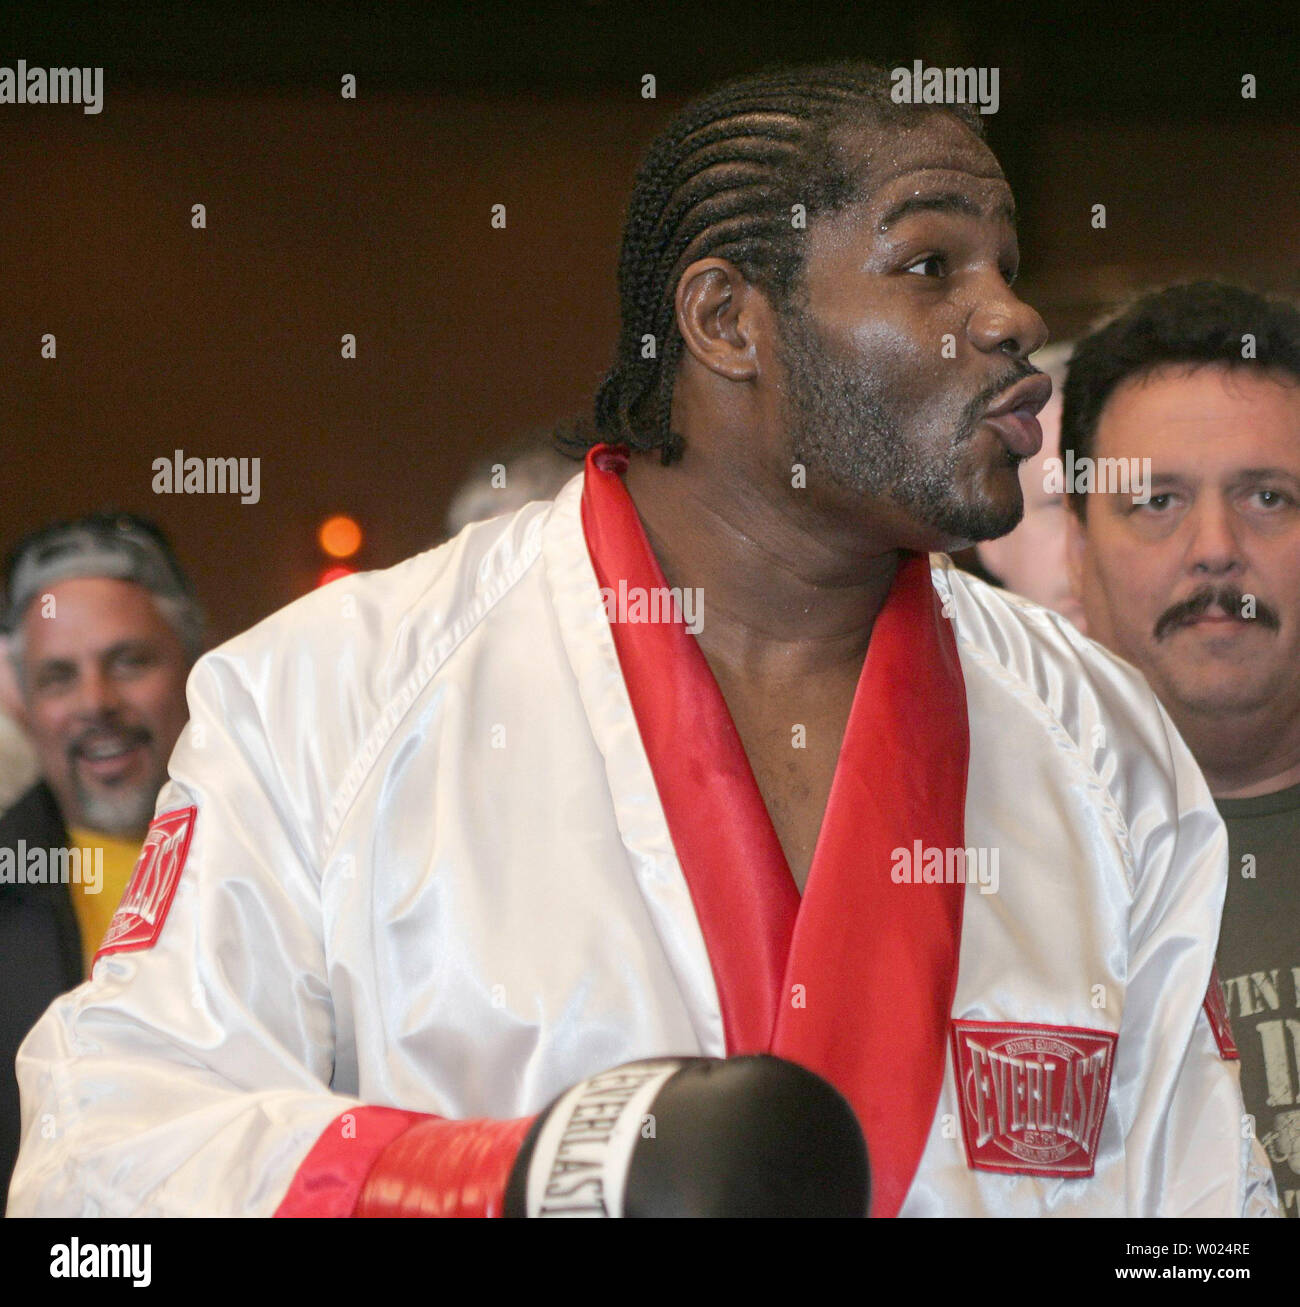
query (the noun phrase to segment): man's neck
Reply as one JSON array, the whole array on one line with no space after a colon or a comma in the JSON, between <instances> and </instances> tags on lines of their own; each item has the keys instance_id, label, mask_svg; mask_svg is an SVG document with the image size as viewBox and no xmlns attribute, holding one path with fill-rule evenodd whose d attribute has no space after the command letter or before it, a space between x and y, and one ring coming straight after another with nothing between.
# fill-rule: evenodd
<instances>
[{"instance_id":1,"label":"man's neck","mask_svg":"<svg viewBox=\"0 0 1300 1307\"><path fill-rule=\"evenodd\" d=\"M138 831L120 832L103 831L92 824L78 821L68 821L67 828L72 837L85 836L91 841L107 841L125 844L142 844L147 833L147 828Z\"/></svg>"},{"instance_id":2,"label":"man's neck","mask_svg":"<svg viewBox=\"0 0 1300 1307\"><path fill-rule=\"evenodd\" d=\"M797 682L862 663L875 619L889 592L902 554L844 528L810 523L795 489L784 500L741 478L726 478L694 459L695 467L676 465L665 468L648 458L633 458L625 480L651 546L670 586L698 589L703 595L703 623L698 642L711 663L758 683Z\"/></svg>"},{"instance_id":3,"label":"man's neck","mask_svg":"<svg viewBox=\"0 0 1300 1307\"><path fill-rule=\"evenodd\" d=\"M1300 783L1300 712L1283 719L1271 708L1250 714L1194 714L1175 719L1181 733L1196 758L1215 799L1239 799L1268 795Z\"/></svg>"}]
</instances>

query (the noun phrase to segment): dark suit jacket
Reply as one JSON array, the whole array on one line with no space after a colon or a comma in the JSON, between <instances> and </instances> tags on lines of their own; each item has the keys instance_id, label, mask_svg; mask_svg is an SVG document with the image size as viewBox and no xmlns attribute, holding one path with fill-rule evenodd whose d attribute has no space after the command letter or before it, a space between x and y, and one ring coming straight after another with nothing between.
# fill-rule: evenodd
<instances>
[{"instance_id":1,"label":"dark suit jacket","mask_svg":"<svg viewBox=\"0 0 1300 1307\"><path fill-rule=\"evenodd\" d=\"M14 1064L19 1045L37 1019L58 995L82 983L83 962L79 929L66 884L0 884L0 1135L0 1178L5 1196L18 1151L20 1118L18 1090ZM19 840L28 847L58 848L67 846L69 838L53 792L40 780L0 817L0 847L13 847L16 870Z\"/></svg>"}]
</instances>

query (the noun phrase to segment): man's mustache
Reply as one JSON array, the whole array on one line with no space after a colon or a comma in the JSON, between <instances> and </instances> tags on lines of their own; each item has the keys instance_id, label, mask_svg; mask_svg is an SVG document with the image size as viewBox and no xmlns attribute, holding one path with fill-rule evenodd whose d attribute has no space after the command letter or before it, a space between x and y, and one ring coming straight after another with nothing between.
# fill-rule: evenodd
<instances>
[{"instance_id":1,"label":"man's mustache","mask_svg":"<svg viewBox=\"0 0 1300 1307\"><path fill-rule=\"evenodd\" d=\"M1252 597L1255 611L1253 618L1242 616L1246 593L1234 587L1222 586L1207 586L1198 590L1186 599L1166 610L1159 618L1154 629L1154 637L1158 641L1178 628L1203 616L1212 608L1216 607L1226 615L1238 621L1259 623L1271 632L1280 629L1280 620L1276 611L1256 597Z\"/></svg>"},{"instance_id":2,"label":"man's mustache","mask_svg":"<svg viewBox=\"0 0 1300 1307\"><path fill-rule=\"evenodd\" d=\"M100 721L80 731L69 743L66 749L70 758L82 757L89 745L106 737L119 741L128 747L152 743L152 732L142 726L128 726L116 721Z\"/></svg>"}]
</instances>

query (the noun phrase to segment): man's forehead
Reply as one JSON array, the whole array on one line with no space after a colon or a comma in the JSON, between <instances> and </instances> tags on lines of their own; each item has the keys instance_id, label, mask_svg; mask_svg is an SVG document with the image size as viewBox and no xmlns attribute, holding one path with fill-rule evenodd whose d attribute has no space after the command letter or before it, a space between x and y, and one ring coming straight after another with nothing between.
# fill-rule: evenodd
<instances>
[{"instance_id":1,"label":"man's forehead","mask_svg":"<svg viewBox=\"0 0 1300 1307\"><path fill-rule=\"evenodd\" d=\"M1245 479L1281 475L1300 480L1300 388L1287 389L1252 376L1237 390L1230 376L1221 390L1211 376L1195 387L1177 383L1173 372L1164 374L1173 384L1150 384L1150 377L1126 379L1108 400L1098 420L1093 453L1097 456L1149 459L1151 476L1195 483L1227 484Z\"/></svg>"},{"instance_id":2,"label":"man's forehead","mask_svg":"<svg viewBox=\"0 0 1300 1307\"><path fill-rule=\"evenodd\" d=\"M1100 413L1099 426L1123 426L1134 421L1149 429L1154 422L1162 425L1232 423L1271 412L1285 420L1300 411L1300 386L1284 374L1202 363L1170 363L1127 377L1117 385Z\"/></svg>"},{"instance_id":3,"label":"man's forehead","mask_svg":"<svg viewBox=\"0 0 1300 1307\"><path fill-rule=\"evenodd\" d=\"M1153 473L1195 479L1211 474L1218 479L1265 466L1300 474L1300 387L1286 378L1215 366L1168 365L1122 381L1105 403L1097 421L1096 454L1150 457Z\"/></svg>"},{"instance_id":4,"label":"man's forehead","mask_svg":"<svg viewBox=\"0 0 1300 1307\"><path fill-rule=\"evenodd\" d=\"M28 603L21 625L29 650L89 655L127 641L144 642L168 628L149 591L135 583L111 578L76 578L56 583Z\"/></svg>"},{"instance_id":5,"label":"man's forehead","mask_svg":"<svg viewBox=\"0 0 1300 1307\"><path fill-rule=\"evenodd\" d=\"M862 201L883 211L912 191L933 192L948 191L966 195L982 208L999 207L1010 201L1010 189L993 152L968 128L949 115L930 114L904 126L888 123L879 125L861 124L843 129L839 145L860 178Z\"/></svg>"}]
</instances>

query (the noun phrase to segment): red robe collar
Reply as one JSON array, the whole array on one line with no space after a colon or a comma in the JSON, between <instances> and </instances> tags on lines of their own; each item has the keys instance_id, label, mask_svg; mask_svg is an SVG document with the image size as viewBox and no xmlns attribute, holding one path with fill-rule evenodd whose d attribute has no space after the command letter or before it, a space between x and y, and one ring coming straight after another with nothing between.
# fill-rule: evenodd
<instances>
[{"instance_id":1,"label":"red robe collar","mask_svg":"<svg viewBox=\"0 0 1300 1307\"><path fill-rule=\"evenodd\" d=\"M933 1122L945 1068L949 1018L956 984L964 885L897 883L891 878L895 849L964 847L964 806L969 744L964 684L951 626L941 613L926 555L908 554L873 627L804 895L799 895L727 706L697 642L681 622L611 622L613 639L674 846L698 915L717 984L729 1055L766 1051L797 1061L827 1078L853 1104L867 1140L872 1170L871 1215L896 1215L912 1182ZM619 474L628 464L623 452L599 445L588 453L582 501L582 524L599 585L611 591L668 587Z\"/></svg>"}]
</instances>

